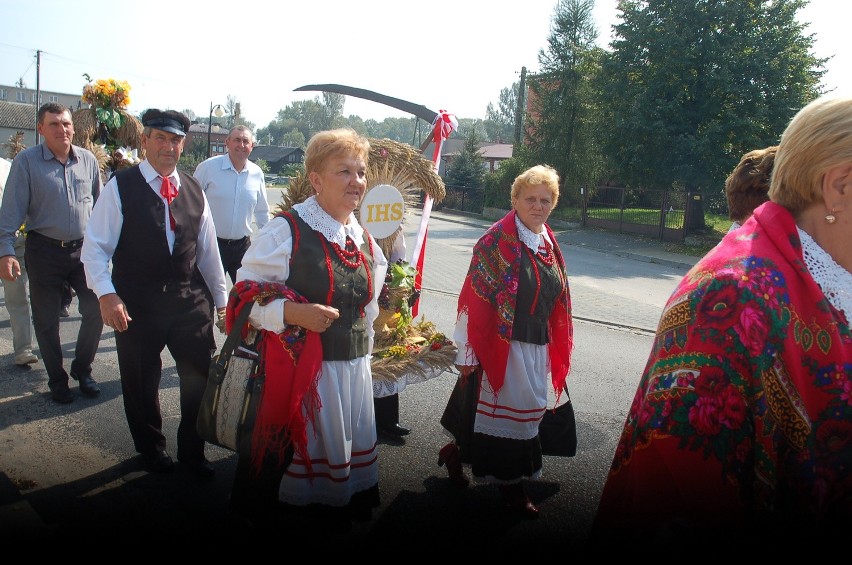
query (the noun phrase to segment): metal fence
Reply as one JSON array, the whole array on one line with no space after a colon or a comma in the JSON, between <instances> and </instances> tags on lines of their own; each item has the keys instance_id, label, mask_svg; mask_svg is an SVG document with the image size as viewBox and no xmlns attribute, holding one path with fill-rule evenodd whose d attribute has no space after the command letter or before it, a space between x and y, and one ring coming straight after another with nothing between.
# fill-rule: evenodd
<instances>
[{"instance_id":1,"label":"metal fence","mask_svg":"<svg viewBox=\"0 0 852 565\"><path fill-rule=\"evenodd\" d=\"M669 190L634 189L600 186L590 190L583 190L583 199L582 222L584 226L602 228L623 233L635 233L656 238L662 241L683 242L688 233L704 227L702 202L700 193L687 193Z\"/></svg>"},{"instance_id":2,"label":"metal fence","mask_svg":"<svg viewBox=\"0 0 852 565\"><path fill-rule=\"evenodd\" d=\"M438 209L445 207L449 209L458 210L463 212L482 213L484 206L484 189L450 185L446 185L446 194L443 200L435 207Z\"/></svg>"},{"instance_id":3,"label":"metal fence","mask_svg":"<svg viewBox=\"0 0 852 565\"><path fill-rule=\"evenodd\" d=\"M665 241L682 243L688 233L704 227L703 205L700 193L687 193L672 190L632 189L621 187L598 186L591 190L581 189L582 197L581 221L583 226L601 228L622 233L635 233ZM447 185L445 199L436 205L436 209L444 208L479 214L484 210L484 189Z\"/></svg>"}]
</instances>

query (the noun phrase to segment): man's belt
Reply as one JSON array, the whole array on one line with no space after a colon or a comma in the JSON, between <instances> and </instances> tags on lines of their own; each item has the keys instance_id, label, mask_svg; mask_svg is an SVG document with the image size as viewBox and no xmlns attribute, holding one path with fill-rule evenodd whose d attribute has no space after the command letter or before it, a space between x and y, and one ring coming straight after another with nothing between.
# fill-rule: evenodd
<instances>
[{"instance_id":1,"label":"man's belt","mask_svg":"<svg viewBox=\"0 0 852 565\"><path fill-rule=\"evenodd\" d=\"M58 247L74 249L79 248L83 243L83 238L75 240L68 240L64 241L48 237L38 232L30 231L27 233L27 237L34 237L37 239L41 240Z\"/></svg>"}]
</instances>

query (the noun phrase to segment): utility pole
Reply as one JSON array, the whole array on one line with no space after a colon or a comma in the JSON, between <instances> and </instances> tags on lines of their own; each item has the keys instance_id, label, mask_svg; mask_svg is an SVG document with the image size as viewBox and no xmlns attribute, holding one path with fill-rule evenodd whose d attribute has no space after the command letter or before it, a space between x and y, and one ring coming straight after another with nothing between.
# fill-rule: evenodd
<instances>
[{"instance_id":1,"label":"utility pole","mask_svg":"<svg viewBox=\"0 0 852 565\"><path fill-rule=\"evenodd\" d=\"M515 118L515 137L514 141L515 145L520 146L522 139L522 126L525 104L525 82L527 70L525 66L522 66L517 97L517 102Z\"/></svg>"},{"instance_id":2,"label":"utility pole","mask_svg":"<svg viewBox=\"0 0 852 565\"><path fill-rule=\"evenodd\" d=\"M34 128L35 132L34 136L35 140L35 145L38 145L40 143L39 139L39 135L37 127L38 121L38 114L40 94L40 57L41 51L37 49L36 59L37 57L37 61L36 68L37 66L36 77L36 91L34 104L35 110L35 115Z\"/></svg>"}]
</instances>

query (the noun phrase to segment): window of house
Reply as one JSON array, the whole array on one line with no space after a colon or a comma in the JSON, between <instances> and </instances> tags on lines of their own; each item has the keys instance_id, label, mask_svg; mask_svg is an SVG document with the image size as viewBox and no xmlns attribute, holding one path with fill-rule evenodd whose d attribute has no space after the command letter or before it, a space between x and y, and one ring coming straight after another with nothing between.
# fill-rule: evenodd
<instances>
[{"instance_id":1,"label":"window of house","mask_svg":"<svg viewBox=\"0 0 852 565\"><path fill-rule=\"evenodd\" d=\"M19 102L26 103L26 93L24 92L17 92L16 95L16 101Z\"/></svg>"},{"instance_id":2,"label":"window of house","mask_svg":"<svg viewBox=\"0 0 852 565\"><path fill-rule=\"evenodd\" d=\"M0 100L7 100L8 96L8 90L6 89L0 89Z\"/></svg>"},{"instance_id":3,"label":"window of house","mask_svg":"<svg viewBox=\"0 0 852 565\"><path fill-rule=\"evenodd\" d=\"M57 103L59 102L59 98L58 95L49 95L48 98L48 102Z\"/></svg>"}]
</instances>

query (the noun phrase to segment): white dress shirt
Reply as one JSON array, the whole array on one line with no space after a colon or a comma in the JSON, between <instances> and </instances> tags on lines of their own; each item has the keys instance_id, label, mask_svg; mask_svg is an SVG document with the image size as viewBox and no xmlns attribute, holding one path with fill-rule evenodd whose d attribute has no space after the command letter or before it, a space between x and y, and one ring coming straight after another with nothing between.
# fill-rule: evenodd
<instances>
[{"instance_id":1,"label":"white dress shirt","mask_svg":"<svg viewBox=\"0 0 852 565\"><path fill-rule=\"evenodd\" d=\"M104 295L116 292L111 276L110 263L118 242L123 224L123 214L116 178L112 177L106 185L93 209L92 214L87 226L81 253L81 259L84 264L87 283L99 298ZM216 308L224 308L227 304L227 290L225 277L216 241L216 234L208 203L205 196L205 206L202 214L198 239L196 246L197 265L212 294ZM146 160L139 164L140 171L151 189L166 204L166 200L160 193L161 177ZM164 221L169 249L173 251L175 236L168 217L169 209L167 204L164 210ZM180 191L180 179L176 171L169 176L173 185Z\"/></svg>"},{"instance_id":2,"label":"white dress shirt","mask_svg":"<svg viewBox=\"0 0 852 565\"><path fill-rule=\"evenodd\" d=\"M252 220L257 224L258 229L262 228L270 219L264 176L262 170L254 163L248 160L242 171L236 171L228 154L208 158L197 166L194 175L207 196L218 238L234 240L253 235Z\"/></svg>"}]
</instances>

